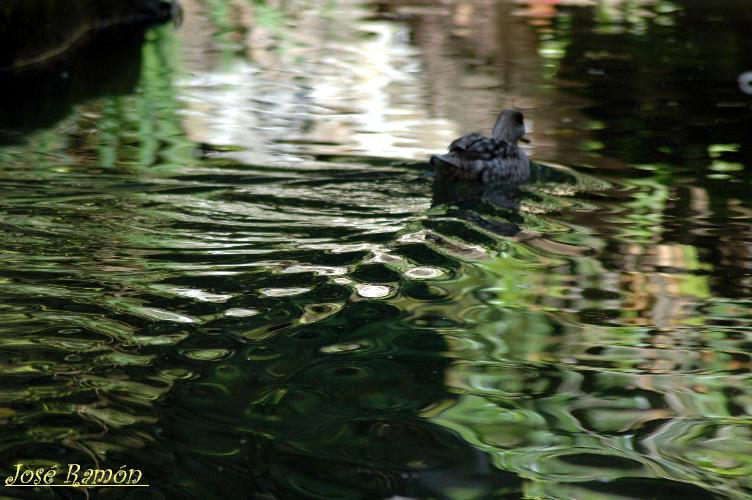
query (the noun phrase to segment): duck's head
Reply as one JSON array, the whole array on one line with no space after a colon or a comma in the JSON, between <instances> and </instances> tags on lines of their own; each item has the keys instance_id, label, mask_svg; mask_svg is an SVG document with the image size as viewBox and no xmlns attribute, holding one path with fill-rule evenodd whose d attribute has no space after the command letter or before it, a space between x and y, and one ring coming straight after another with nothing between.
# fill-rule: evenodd
<instances>
[{"instance_id":1,"label":"duck's head","mask_svg":"<svg viewBox=\"0 0 752 500\"><path fill-rule=\"evenodd\" d=\"M525 133L525 127L522 113L518 111L509 109L504 109L500 113L492 130L492 138L504 140L510 143L515 144L522 139Z\"/></svg>"}]
</instances>

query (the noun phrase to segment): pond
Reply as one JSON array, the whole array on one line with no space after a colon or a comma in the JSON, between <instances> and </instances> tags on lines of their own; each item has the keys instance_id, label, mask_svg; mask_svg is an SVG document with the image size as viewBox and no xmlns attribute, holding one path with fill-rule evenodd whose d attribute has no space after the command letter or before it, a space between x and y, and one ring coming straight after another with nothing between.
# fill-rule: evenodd
<instances>
[{"instance_id":1,"label":"pond","mask_svg":"<svg viewBox=\"0 0 752 500\"><path fill-rule=\"evenodd\" d=\"M0 105L0 414L3 477L13 474L16 465L138 468L149 487L88 489L97 498L547 498L752 498L752 73L752 11L744 0L381 1L183 0L183 22L97 35L51 65L3 78ZM440 183L432 176L428 158L464 132L488 129L504 106L525 113L536 180L515 189ZM22 498L84 498L86 490L37 487Z\"/></svg>"}]
</instances>

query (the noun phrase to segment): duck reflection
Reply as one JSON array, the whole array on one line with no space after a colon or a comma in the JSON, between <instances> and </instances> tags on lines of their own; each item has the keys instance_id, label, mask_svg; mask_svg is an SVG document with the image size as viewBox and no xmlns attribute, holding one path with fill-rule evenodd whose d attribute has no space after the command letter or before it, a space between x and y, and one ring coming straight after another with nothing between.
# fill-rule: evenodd
<instances>
[{"instance_id":1,"label":"duck reflection","mask_svg":"<svg viewBox=\"0 0 752 500\"><path fill-rule=\"evenodd\" d=\"M444 206L448 208L447 215L467 221L482 229L503 236L516 236L520 231L523 217L520 211L523 206L542 206L543 196L536 190L542 186L554 187L560 191L579 191L583 185L577 174L545 165L531 162L525 178L513 183L496 183L484 184L476 182L448 180L437 176L434 182L432 196L432 207ZM497 217L502 217L505 221L500 221Z\"/></svg>"}]
</instances>

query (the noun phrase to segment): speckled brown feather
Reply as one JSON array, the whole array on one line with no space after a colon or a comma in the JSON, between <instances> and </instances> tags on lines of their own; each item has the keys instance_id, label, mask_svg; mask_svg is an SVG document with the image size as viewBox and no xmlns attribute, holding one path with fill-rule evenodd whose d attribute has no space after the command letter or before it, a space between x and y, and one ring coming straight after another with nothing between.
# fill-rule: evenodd
<instances>
[{"instance_id":1,"label":"speckled brown feather","mask_svg":"<svg viewBox=\"0 0 752 500\"><path fill-rule=\"evenodd\" d=\"M519 183L525 181L529 176L529 162L526 155L519 147L501 139L486 137L477 132L463 136L451 143L448 154L432 156L431 161L435 168L439 178L454 180L477 181L486 183L497 182Z\"/></svg>"},{"instance_id":2,"label":"speckled brown feather","mask_svg":"<svg viewBox=\"0 0 752 500\"><path fill-rule=\"evenodd\" d=\"M510 109L501 110L492 129L492 137L488 137L476 132L462 136L450 144L448 153L430 157L438 178L453 180L476 181L486 183L523 183L530 177L529 161L525 153L518 146L518 141L523 137L525 130L523 114L518 111Z\"/></svg>"}]
</instances>

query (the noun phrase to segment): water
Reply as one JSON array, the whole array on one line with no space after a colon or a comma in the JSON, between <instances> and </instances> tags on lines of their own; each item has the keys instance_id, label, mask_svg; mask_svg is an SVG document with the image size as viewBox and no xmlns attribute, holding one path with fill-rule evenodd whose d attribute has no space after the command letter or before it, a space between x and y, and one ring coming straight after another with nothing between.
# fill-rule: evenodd
<instances>
[{"instance_id":1,"label":"water","mask_svg":"<svg viewBox=\"0 0 752 500\"><path fill-rule=\"evenodd\" d=\"M752 498L751 272L750 132L752 99L738 77L752 68L751 12L743 1L561 2L441 2L253 3L186 0L184 25L156 27L82 45L71 57L5 82L1 121L0 280L2 471L8 475L17 463L141 468L148 490L100 489L88 493L105 498L675 498ZM434 182L425 159L463 132L487 128L505 105L525 111L539 180L520 189L446 185ZM43 498L82 498L82 492L60 489L19 490Z\"/></svg>"}]
</instances>

